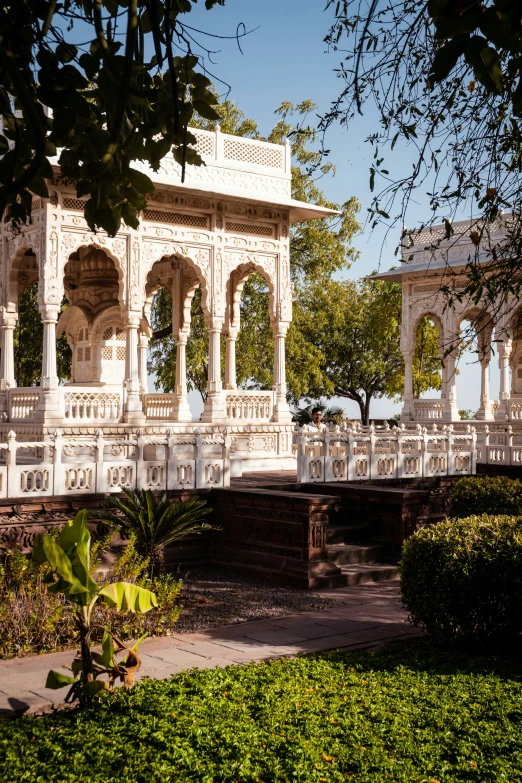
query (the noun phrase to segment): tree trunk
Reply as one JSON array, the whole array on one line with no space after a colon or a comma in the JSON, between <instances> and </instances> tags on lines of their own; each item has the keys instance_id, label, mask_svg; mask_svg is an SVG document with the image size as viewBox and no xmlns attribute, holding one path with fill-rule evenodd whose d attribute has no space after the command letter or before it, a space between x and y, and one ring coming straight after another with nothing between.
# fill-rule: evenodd
<instances>
[{"instance_id":1,"label":"tree trunk","mask_svg":"<svg viewBox=\"0 0 522 783\"><path fill-rule=\"evenodd\" d=\"M371 396L367 395L364 402L364 419L363 423L368 426L370 422L370 410Z\"/></svg>"}]
</instances>

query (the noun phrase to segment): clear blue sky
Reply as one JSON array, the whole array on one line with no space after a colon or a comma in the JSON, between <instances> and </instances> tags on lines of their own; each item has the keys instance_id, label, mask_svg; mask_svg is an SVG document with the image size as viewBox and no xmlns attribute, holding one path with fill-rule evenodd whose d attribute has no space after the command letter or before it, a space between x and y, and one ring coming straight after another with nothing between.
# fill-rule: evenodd
<instances>
[{"instance_id":1,"label":"clear blue sky","mask_svg":"<svg viewBox=\"0 0 522 783\"><path fill-rule=\"evenodd\" d=\"M208 12L204 10L204 1L200 0L199 7L185 19L192 25L216 34L234 35L238 24L243 21L247 30L259 28L241 41L242 55L235 41L225 41L199 36L211 49L220 50L211 57L215 64L208 64L214 74L231 86L230 98L249 116L256 120L262 133L268 133L274 123L274 111L285 99L294 103L310 98L324 111L342 88L334 72L339 63L340 53L327 53L323 39L328 30L333 10L324 12L325 0L227 0L224 8L218 6ZM354 195L362 204L361 217L363 221L371 199L368 181L368 171L373 151L364 139L376 129L376 116L369 111L352 123L349 133L337 126L328 133L327 146L331 151L330 158L337 166L337 176L322 180L322 185L329 199L341 202ZM373 232L367 231L354 242L361 255L350 271L350 277L360 277L369 273L379 266L384 270L395 264L394 250L398 240L398 232L393 232L384 246L384 228L378 228ZM479 406L480 370L472 354L461 360L460 375L456 378L459 408L475 409ZM376 418L392 415L401 408L388 400L377 400L372 405L372 416ZM414 205L408 217L408 225L419 223L427 216L427 204L420 202ZM412 165L408 153L404 151L394 157L397 168ZM494 398L498 396L498 368L491 369L491 393ZM350 415L358 415L358 407L350 401L339 401ZM190 399L195 411L199 409L197 396Z\"/></svg>"}]
</instances>

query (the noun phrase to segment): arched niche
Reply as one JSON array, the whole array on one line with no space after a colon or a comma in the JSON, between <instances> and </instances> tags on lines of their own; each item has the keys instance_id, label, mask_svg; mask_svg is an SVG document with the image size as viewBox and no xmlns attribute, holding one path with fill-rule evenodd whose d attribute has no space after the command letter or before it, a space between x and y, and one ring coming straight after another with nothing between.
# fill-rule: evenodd
<instances>
[{"instance_id":1,"label":"arched niche","mask_svg":"<svg viewBox=\"0 0 522 783\"><path fill-rule=\"evenodd\" d=\"M21 246L10 261L7 278L7 287L5 301L6 309L11 312L17 312L20 297L26 289L26 288L39 280L39 272L38 257L32 248L28 246Z\"/></svg>"},{"instance_id":2,"label":"arched niche","mask_svg":"<svg viewBox=\"0 0 522 783\"><path fill-rule=\"evenodd\" d=\"M150 249L145 251L145 258L148 256L147 271L145 278L145 307L150 312L150 307L153 295L162 285L170 290L174 299L179 296L180 300L178 306L182 309L186 309L187 303L190 312L190 303L197 288L201 287L201 302L205 319L210 318L213 311L210 293L210 282L208 278L208 258L204 263L196 257L178 251L171 254L165 253L154 259ZM190 248L182 247L183 251L189 252ZM186 296L190 297L186 303L185 299ZM182 281L176 283L176 278Z\"/></svg>"},{"instance_id":3,"label":"arched niche","mask_svg":"<svg viewBox=\"0 0 522 783\"><path fill-rule=\"evenodd\" d=\"M86 316L85 311L77 305L71 305L62 315L57 325L57 336L65 332L73 355L71 374L71 383L85 385L114 385L121 386L125 377L126 345L126 334L121 311L118 305L104 309L90 320Z\"/></svg>"},{"instance_id":4,"label":"arched niche","mask_svg":"<svg viewBox=\"0 0 522 783\"><path fill-rule=\"evenodd\" d=\"M274 260L274 269L269 269L254 256L249 256L247 260L242 260L231 270L226 290L225 329L239 329L239 316L241 295L246 282L252 274L259 273L267 284L269 295L269 315L272 323L278 319L278 313L274 282L275 266Z\"/></svg>"},{"instance_id":5,"label":"arched niche","mask_svg":"<svg viewBox=\"0 0 522 783\"><path fill-rule=\"evenodd\" d=\"M413 341L413 357L412 368L413 392L414 398L421 398L423 394L430 392L430 398L434 392L442 392L442 373L445 349L443 324L439 316L432 311L426 311L419 314L413 323L412 337ZM434 330L436 330L435 345L433 344Z\"/></svg>"}]
</instances>

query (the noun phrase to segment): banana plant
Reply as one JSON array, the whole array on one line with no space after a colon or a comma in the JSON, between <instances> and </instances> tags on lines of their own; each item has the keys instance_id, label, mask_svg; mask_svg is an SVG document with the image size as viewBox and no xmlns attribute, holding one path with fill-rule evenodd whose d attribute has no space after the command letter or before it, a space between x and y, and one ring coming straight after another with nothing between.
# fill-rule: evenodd
<instances>
[{"instance_id":1,"label":"banana plant","mask_svg":"<svg viewBox=\"0 0 522 783\"><path fill-rule=\"evenodd\" d=\"M91 536L87 526L87 512L83 510L77 513L74 520L67 522L57 539L49 535L40 534L35 538L33 558L37 564L48 564L49 571L45 579L50 592L63 594L65 599L76 606L76 622L80 635L80 649L70 668L73 676L50 670L45 687L55 689L70 686L65 702L80 699L80 704L85 704L96 694L103 690L112 690L116 679L122 680L127 690L133 686L135 673L141 664L137 649L143 638L130 648L108 628L104 628L100 653L93 650L91 642L93 612L97 603L122 611L145 613L158 605L155 593L130 583L118 582L102 586L92 578L90 563L90 552ZM118 662L115 655L126 650L125 658ZM98 679L105 674L107 679Z\"/></svg>"}]
</instances>

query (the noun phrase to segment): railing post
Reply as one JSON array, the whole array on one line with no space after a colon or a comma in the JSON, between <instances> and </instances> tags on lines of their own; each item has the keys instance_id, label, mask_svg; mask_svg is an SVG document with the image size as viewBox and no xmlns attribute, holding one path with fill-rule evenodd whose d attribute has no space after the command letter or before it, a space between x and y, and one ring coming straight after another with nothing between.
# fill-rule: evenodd
<instances>
[{"instance_id":1,"label":"railing post","mask_svg":"<svg viewBox=\"0 0 522 783\"><path fill-rule=\"evenodd\" d=\"M15 497L19 494L16 482L17 477L16 462L17 443L16 442L16 433L12 430L8 432L7 441L6 462L7 470L7 497L10 498Z\"/></svg>"},{"instance_id":2,"label":"railing post","mask_svg":"<svg viewBox=\"0 0 522 783\"><path fill-rule=\"evenodd\" d=\"M483 461L485 464L489 464L489 440L490 436L489 431L489 427L486 423L484 431L484 450L485 452L483 457Z\"/></svg>"},{"instance_id":3,"label":"railing post","mask_svg":"<svg viewBox=\"0 0 522 783\"><path fill-rule=\"evenodd\" d=\"M352 480L356 479L355 472L354 438L353 428L349 427L347 430L347 442L346 447L347 469L347 480Z\"/></svg>"},{"instance_id":4,"label":"railing post","mask_svg":"<svg viewBox=\"0 0 522 783\"><path fill-rule=\"evenodd\" d=\"M194 447L195 453L196 480L195 485L197 489L205 485L202 460L203 454L203 440L200 429L197 428L194 433L195 437L195 445Z\"/></svg>"},{"instance_id":5,"label":"railing post","mask_svg":"<svg viewBox=\"0 0 522 783\"><path fill-rule=\"evenodd\" d=\"M145 439L140 429L138 429L136 433L137 437L136 456L136 487L140 489L145 489L147 484L146 468L144 460L144 453Z\"/></svg>"},{"instance_id":6,"label":"railing post","mask_svg":"<svg viewBox=\"0 0 522 783\"><path fill-rule=\"evenodd\" d=\"M369 428L369 458L368 462L369 472L368 479L378 478L377 461L377 456L375 453L375 444L376 440L375 429L374 423L372 422Z\"/></svg>"},{"instance_id":7,"label":"railing post","mask_svg":"<svg viewBox=\"0 0 522 783\"><path fill-rule=\"evenodd\" d=\"M454 454L453 450L454 444L454 439L453 426L454 425L450 424L447 429L447 460L446 473L451 476L455 474L454 459Z\"/></svg>"},{"instance_id":8,"label":"railing post","mask_svg":"<svg viewBox=\"0 0 522 783\"><path fill-rule=\"evenodd\" d=\"M62 456L63 438L61 429L56 429L53 439L54 453L53 452L54 479L53 490L55 495L60 495L64 490L64 471L62 463Z\"/></svg>"},{"instance_id":9,"label":"railing post","mask_svg":"<svg viewBox=\"0 0 522 783\"><path fill-rule=\"evenodd\" d=\"M392 430L395 436L397 445L397 478L404 478L404 454L402 448L403 430L398 427L394 427Z\"/></svg>"},{"instance_id":10,"label":"railing post","mask_svg":"<svg viewBox=\"0 0 522 783\"><path fill-rule=\"evenodd\" d=\"M417 424L417 432L421 439L422 467L422 473L423 477L428 477L430 474L429 460L428 443L427 428L422 428L420 424Z\"/></svg>"},{"instance_id":11,"label":"railing post","mask_svg":"<svg viewBox=\"0 0 522 783\"><path fill-rule=\"evenodd\" d=\"M222 459L223 457L223 486L230 486L230 452L231 438L228 433L228 429L226 427L223 432Z\"/></svg>"},{"instance_id":12,"label":"railing post","mask_svg":"<svg viewBox=\"0 0 522 783\"><path fill-rule=\"evenodd\" d=\"M305 461L306 453L306 445L307 437L303 427L299 428L299 433L297 437L297 483L306 483L306 465Z\"/></svg>"},{"instance_id":13,"label":"railing post","mask_svg":"<svg viewBox=\"0 0 522 783\"><path fill-rule=\"evenodd\" d=\"M104 476L103 472L104 458L104 448L105 444L103 434L103 430L99 429L96 432L96 480L95 484L97 493L100 493L104 491Z\"/></svg>"},{"instance_id":14,"label":"railing post","mask_svg":"<svg viewBox=\"0 0 522 783\"><path fill-rule=\"evenodd\" d=\"M471 427L471 442L472 440L471 447L471 466L470 475L476 475L477 455L477 433L475 427Z\"/></svg>"}]
</instances>

